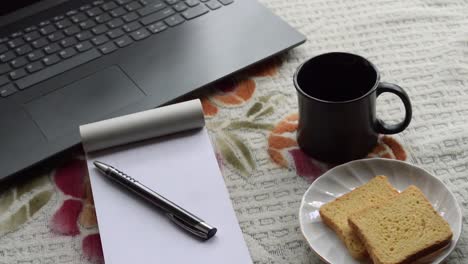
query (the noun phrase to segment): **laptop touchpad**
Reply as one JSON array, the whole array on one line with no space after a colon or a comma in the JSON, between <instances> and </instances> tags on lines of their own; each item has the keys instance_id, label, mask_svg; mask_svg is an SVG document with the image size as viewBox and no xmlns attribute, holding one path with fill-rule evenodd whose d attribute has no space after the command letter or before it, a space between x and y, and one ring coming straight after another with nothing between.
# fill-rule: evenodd
<instances>
[{"instance_id":1,"label":"laptop touchpad","mask_svg":"<svg viewBox=\"0 0 468 264\"><path fill-rule=\"evenodd\" d=\"M60 136L71 132L78 129L79 125L101 120L108 117L112 113L132 103L134 103L144 98L144 94L123 72L118 66L112 66L85 78L68 85L46 95L27 103L25 107L32 117L49 140L53 140Z\"/></svg>"}]
</instances>

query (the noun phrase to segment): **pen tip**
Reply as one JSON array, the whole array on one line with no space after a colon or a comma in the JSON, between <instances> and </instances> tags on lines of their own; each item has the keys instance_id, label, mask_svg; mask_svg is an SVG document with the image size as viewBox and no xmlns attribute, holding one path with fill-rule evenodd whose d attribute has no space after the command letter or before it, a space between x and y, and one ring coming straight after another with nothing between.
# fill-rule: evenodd
<instances>
[{"instance_id":1,"label":"pen tip","mask_svg":"<svg viewBox=\"0 0 468 264\"><path fill-rule=\"evenodd\" d=\"M103 163L98 161L94 161L93 163L95 166L96 167L101 171L104 172L107 170L108 166Z\"/></svg>"}]
</instances>

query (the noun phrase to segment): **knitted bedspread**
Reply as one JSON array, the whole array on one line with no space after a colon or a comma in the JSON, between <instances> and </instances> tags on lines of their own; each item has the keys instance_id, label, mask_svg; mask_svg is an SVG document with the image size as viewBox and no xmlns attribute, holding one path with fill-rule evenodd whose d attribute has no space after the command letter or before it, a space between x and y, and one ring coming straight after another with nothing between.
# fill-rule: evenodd
<instances>
[{"instance_id":1,"label":"knitted bedspread","mask_svg":"<svg viewBox=\"0 0 468 264\"><path fill-rule=\"evenodd\" d=\"M383 81L397 83L407 91L413 104L413 118L409 127L400 134L380 137L378 145L368 156L404 160L427 170L443 181L455 195L464 213L468 211L468 0L260 0L263 4L308 37L306 43L267 62L215 84L200 94L209 131L237 216L254 263L321 263L320 259L311 251L299 228L298 211L301 198L311 183L332 166L307 157L297 146L296 133L298 116L296 92L292 83L293 73L300 63L317 54L332 51L345 51L359 54L373 62L381 72ZM83 155L78 153L76 157L42 175L3 187L0 194L0 264L104 263L102 250L89 181ZM382 95L377 101L377 115L388 122L397 122L403 117L404 107L395 95ZM468 218L463 221L463 232L457 247L446 262L452 264L468 263ZM115 230L115 239L126 239L119 236L119 230Z\"/></svg>"}]
</instances>

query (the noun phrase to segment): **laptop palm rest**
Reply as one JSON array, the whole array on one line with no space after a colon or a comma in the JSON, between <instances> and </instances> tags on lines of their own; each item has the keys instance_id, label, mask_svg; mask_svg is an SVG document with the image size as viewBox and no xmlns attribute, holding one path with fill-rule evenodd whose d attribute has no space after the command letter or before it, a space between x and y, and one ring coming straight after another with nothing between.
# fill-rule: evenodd
<instances>
[{"instance_id":1,"label":"laptop palm rest","mask_svg":"<svg viewBox=\"0 0 468 264\"><path fill-rule=\"evenodd\" d=\"M79 125L100 120L104 118L108 118L110 114L128 105L143 99L145 95L123 71L117 66L112 66L107 68L36 99L27 103L24 106L48 140L52 141L63 135L77 130Z\"/></svg>"}]
</instances>

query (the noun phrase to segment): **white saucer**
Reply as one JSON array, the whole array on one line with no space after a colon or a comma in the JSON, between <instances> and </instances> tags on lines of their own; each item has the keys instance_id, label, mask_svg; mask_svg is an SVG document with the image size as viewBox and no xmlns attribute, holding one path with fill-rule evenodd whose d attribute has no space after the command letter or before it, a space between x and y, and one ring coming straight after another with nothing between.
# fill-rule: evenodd
<instances>
[{"instance_id":1,"label":"white saucer","mask_svg":"<svg viewBox=\"0 0 468 264\"><path fill-rule=\"evenodd\" d=\"M436 264L444 260L453 250L460 237L462 225L462 215L461 210L454 196L442 182L428 172L416 166L400 161L374 158L354 161L336 167L330 170L313 182L304 195L300 206L299 213L300 226L303 234L313 251L325 262L335 264L354 264L367 263L357 261L349 255L346 248L333 231L322 222L318 211L320 206L342 195L367 182L376 175L385 175L393 186L400 191L404 190L410 185L414 185L421 189L437 211L448 221L453 233L453 238L450 246L444 249L440 254L426 262Z\"/></svg>"}]
</instances>

